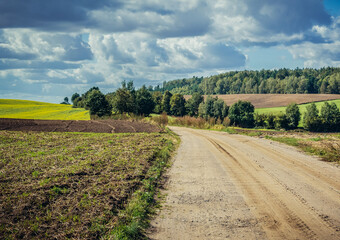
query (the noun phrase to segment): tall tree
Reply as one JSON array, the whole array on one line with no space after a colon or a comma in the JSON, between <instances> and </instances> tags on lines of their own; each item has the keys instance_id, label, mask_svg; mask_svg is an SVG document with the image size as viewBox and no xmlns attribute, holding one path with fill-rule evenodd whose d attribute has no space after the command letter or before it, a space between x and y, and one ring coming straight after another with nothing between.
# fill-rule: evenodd
<instances>
[{"instance_id":1,"label":"tall tree","mask_svg":"<svg viewBox=\"0 0 340 240\"><path fill-rule=\"evenodd\" d=\"M306 130L313 131L320 131L321 129L321 121L319 116L319 112L314 102L306 107L306 112L303 119L303 125Z\"/></svg>"},{"instance_id":2,"label":"tall tree","mask_svg":"<svg viewBox=\"0 0 340 240\"><path fill-rule=\"evenodd\" d=\"M190 99L186 102L186 109L189 116L197 116L198 114L198 109L201 102L203 102L204 98L203 98L202 94L198 93L194 93Z\"/></svg>"},{"instance_id":3,"label":"tall tree","mask_svg":"<svg viewBox=\"0 0 340 240\"><path fill-rule=\"evenodd\" d=\"M291 103L293 104L288 105L286 109L286 116L288 123L288 128L290 129L294 129L298 127L299 122L301 118L301 114L298 105L295 103Z\"/></svg>"},{"instance_id":4,"label":"tall tree","mask_svg":"<svg viewBox=\"0 0 340 240\"><path fill-rule=\"evenodd\" d=\"M254 106L248 101L244 101L240 100L236 103L235 103L230 107L228 115L232 125L243 127L253 127L254 125Z\"/></svg>"},{"instance_id":5,"label":"tall tree","mask_svg":"<svg viewBox=\"0 0 340 240\"><path fill-rule=\"evenodd\" d=\"M172 95L167 89L163 95L162 103L163 109L163 111L167 113L169 116L171 113L171 107L170 102Z\"/></svg>"},{"instance_id":6,"label":"tall tree","mask_svg":"<svg viewBox=\"0 0 340 240\"><path fill-rule=\"evenodd\" d=\"M106 95L102 94L99 90L93 90L87 94L86 105L89 108L91 116L92 115L98 115L99 117L107 115L111 115L111 108L110 104L106 101L105 96Z\"/></svg>"},{"instance_id":7,"label":"tall tree","mask_svg":"<svg viewBox=\"0 0 340 240\"><path fill-rule=\"evenodd\" d=\"M340 119L340 115L339 110L336 105L335 103L330 104L327 102L325 102L323 106L321 108L320 116L324 130L328 132L334 131L338 131L339 129Z\"/></svg>"},{"instance_id":8,"label":"tall tree","mask_svg":"<svg viewBox=\"0 0 340 240\"><path fill-rule=\"evenodd\" d=\"M113 110L119 113L124 113L135 112L135 102L131 92L126 89L122 88L121 88L117 90L114 96L111 105L112 103Z\"/></svg>"},{"instance_id":9,"label":"tall tree","mask_svg":"<svg viewBox=\"0 0 340 240\"><path fill-rule=\"evenodd\" d=\"M175 94L171 97L170 102L170 110L171 114L175 115L176 116L184 116L186 112L185 109L185 100L183 96L184 95L179 94Z\"/></svg>"},{"instance_id":10,"label":"tall tree","mask_svg":"<svg viewBox=\"0 0 340 240\"><path fill-rule=\"evenodd\" d=\"M155 103L151 94L149 90L143 85L141 88L136 91L136 104L137 112L138 114L148 116L153 110L154 109Z\"/></svg>"}]
</instances>

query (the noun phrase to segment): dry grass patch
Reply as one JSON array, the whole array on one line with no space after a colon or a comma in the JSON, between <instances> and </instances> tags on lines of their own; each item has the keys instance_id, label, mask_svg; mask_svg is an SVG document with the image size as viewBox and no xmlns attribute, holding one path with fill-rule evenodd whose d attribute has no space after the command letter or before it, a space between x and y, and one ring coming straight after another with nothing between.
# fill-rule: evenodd
<instances>
[{"instance_id":1,"label":"dry grass patch","mask_svg":"<svg viewBox=\"0 0 340 240\"><path fill-rule=\"evenodd\" d=\"M168 135L155 133L121 134L72 133L16 132L0 131L0 235L4 239L68 239L94 239L99 238L113 229L118 218L118 213L125 205L132 193L138 189L148 170L153 165L156 154L168 143Z\"/></svg>"}]
</instances>

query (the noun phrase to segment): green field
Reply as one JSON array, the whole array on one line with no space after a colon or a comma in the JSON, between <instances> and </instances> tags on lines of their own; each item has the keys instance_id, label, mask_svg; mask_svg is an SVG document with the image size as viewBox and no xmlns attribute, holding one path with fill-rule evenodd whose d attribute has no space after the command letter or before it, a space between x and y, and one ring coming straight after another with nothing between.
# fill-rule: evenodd
<instances>
[{"instance_id":1,"label":"green field","mask_svg":"<svg viewBox=\"0 0 340 240\"><path fill-rule=\"evenodd\" d=\"M74 108L70 105L48 103L32 101L24 100L0 99L0 118L7 118L30 119L53 120L90 120L89 111L81 108Z\"/></svg>"},{"instance_id":2,"label":"green field","mask_svg":"<svg viewBox=\"0 0 340 240\"><path fill-rule=\"evenodd\" d=\"M276 115L281 113L285 113L286 107L275 107L271 108L261 108L255 109L255 113L264 114L272 114ZM299 124L299 126L302 126L302 120L304 115L306 111L307 106L311 104L312 103L307 103L309 104L304 104L298 105L301 113L301 120ZM326 101L329 103L335 103L340 109L340 99L336 100ZM316 105L318 110L320 111L322 106L324 105L324 102L315 102Z\"/></svg>"}]
</instances>

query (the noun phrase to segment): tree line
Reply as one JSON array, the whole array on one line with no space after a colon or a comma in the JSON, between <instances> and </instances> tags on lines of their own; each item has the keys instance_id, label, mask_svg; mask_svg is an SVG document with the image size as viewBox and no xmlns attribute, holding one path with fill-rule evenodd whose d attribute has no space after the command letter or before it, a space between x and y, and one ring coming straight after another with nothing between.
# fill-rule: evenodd
<instances>
[{"instance_id":1,"label":"tree line","mask_svg":"<svg viewBox=\"0 0 340 240\"><path fill-rule=\"evenodd\" d=\"M178 117L187 116L204 119L206 121L223 124L226 126L237 126L251 128L286 129L297 129L301 118L301 114L297 104L290 104L286 109L286 113L277 115L269 114L255 114L255 108L249 101L240 101L228 107L223 100L209 96L205 100L201 93L196 92L187 101L181 93L171 93L168 89L163 93L160 91L151 91L148 87L144 86L136 90L132 81L128 82L123 81L121 87L114 92L105 95L100 91L98 87L93 87L83 94L74 93L71 99L73 106L88 109L91 115L96 115L100 117L127 113L139 115L148 116L152 113L160 114L163 113ZM335 103L329 104L326 101L319 112L314 103L308 106L303 121L303 127L310 131L340 131L340 111Z\"/></svg>"},{"instance_id":2,"label":"tree line","mask_svg":"<svg viewBox=\"0 0 340 240\"><path fill-rule=\"evenodd\" d=\"M266 94L273 93L284 94L307 93L340 94L340 68L331 67L316 69L307 68L302 70L298 68L293 70L284 68L279 70L241 71L233 71L208 77L196 77L185 79L163 82L162 86L158 85L155 87L149 87L150 90L165 92L167 90L173 93L180 93L186 95L190 95L196 92L206 95L219 94Z\"/></svg>"}]
</instances>

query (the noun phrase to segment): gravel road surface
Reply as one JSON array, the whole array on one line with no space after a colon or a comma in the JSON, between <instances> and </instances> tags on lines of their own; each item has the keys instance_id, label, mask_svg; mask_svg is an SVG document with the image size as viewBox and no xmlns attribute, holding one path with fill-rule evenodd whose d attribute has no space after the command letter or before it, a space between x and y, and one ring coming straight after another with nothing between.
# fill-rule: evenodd
<instances>
[{"instance_id":1,"label":"gravel road surface","mask_svg":"<svg viewBox=\"0 0 340 240\"><path fill-rule=\"evenodd\" d=\"M265 139L255 138L218 132L175 127L170 128L180 136L182 140L169 175L164 206L152 222L148 234L149 239L329 239L340 239L340 167L321 161L315 157L309 156L291 147Z\"/></svg>"}]
</instances>

